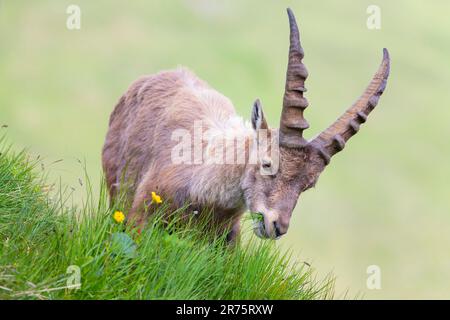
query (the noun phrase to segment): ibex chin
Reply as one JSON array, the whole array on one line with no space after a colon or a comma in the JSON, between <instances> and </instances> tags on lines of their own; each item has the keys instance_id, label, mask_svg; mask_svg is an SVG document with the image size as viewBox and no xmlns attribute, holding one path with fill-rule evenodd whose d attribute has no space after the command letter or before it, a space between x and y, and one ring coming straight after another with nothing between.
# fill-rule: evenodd
<instances>
[{"instance_id":1,"label":"ibex chin","mask_svg":"<svg viewBox=\"0 0 450 320\"><path fill-rule=\"evenodd\" d=\"M120 99L110 117L109 128L103 149L102 160L108 188L112 199L121 191L125 192L130 205L127 219L138 225L145 224L153 209L151 193L156 192L173 208L180 208L188 204L190 212L211 212L213 220L226 225L229 239L233 240L239 234L241 217L246 210L261 214L261 219L256 219L254 230L258 237L276 239L287 232L292 212L301 193L314 186L320 174L329 163L332 156L343 149L346 142L357 132L377 103L386 86L390 65L388 51L384 49L381 65L361 97L330 126L308 142L301 133L310 126L302 114L309 103L304 96L306 89L304 84L308 73L302 61L304 53L300 43L299 32L293 12L287 8L290 30L290 44L284 96L279 129L269 129L260 103L257 99L253 105L250 125L237 116L231 101L186 69L179 69L142 77L136 81ZM240 145L233 143L232 159L244 159L233 163L223 163L204 161L205 157L231 141L242 141ZM188 151L200 153L200 161L192 160L196 155L184 155L186 162L174 161L174 150L178 149L183 136L174 136L174 132L187 132ZM209 137L224 137L211 144L204 140L195 142L195 123L201 123L201 134L209 132Z\"/></svg>"}]
</instances>

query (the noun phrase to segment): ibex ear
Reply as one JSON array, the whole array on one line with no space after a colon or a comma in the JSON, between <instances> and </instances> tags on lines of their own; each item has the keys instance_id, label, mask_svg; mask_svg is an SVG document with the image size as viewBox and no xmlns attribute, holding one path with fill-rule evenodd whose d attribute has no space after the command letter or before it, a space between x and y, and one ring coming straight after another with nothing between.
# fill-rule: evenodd
<instances>
[{"instance_id":1,"label":"ibex ear","mask_svg":"<svg viewBox=\"0 0 450 320\"><path fill-rule=\"evenodd\" d=\"M254 130L267 129L268 129L268 127L263 111L261 103L259 99L256 99L253 105L251 119L252 125Z\"/></svg>"}]
</instances>

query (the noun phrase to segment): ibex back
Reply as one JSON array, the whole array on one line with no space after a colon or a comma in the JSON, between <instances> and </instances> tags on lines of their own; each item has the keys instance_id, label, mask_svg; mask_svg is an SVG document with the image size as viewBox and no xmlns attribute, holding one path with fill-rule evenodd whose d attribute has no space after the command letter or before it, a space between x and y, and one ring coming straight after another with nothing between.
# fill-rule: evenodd
<instances>
[{"instance_id":1,"label":"ibex back","mask_svg":"<svg viewBox=\"0 0 450 320\"><path fill-rule=\"evenodd\" d=\"M186 69L178 69L144 77L136 81L120 99L111 115L109 128L103 150L103 165L111 198L115 197L119 191L125 192L130 203L128 220L139 225L144 224L153 211L151 192L159 193L174 209L189 204L189 210L201 212L207 208L212 212L213 221L229 227L229 239L233 240L239 233L239 221L246 210L261 214L263 219L255 220L255 233L261 238L278 238L287 232L292 212L301 193L314 186L320 174L329 163L332 156L343 149L347 140L356 133L369 114L375 107L386 86L390 62L388 52L384 48L382 63L361 97L340 117L328 128L309 141L303 138L303 132L309 125L302 115L309 102L304 98L305 84L308 73L302 61L304 54L300 41L298 28L292 11L288 9L290 32L290 44L285 89L279 130L268 127L259 99L253 105L251 120L248 124L237 116L231 101ZM197 135L204 137L198 141Z\"/></svg>"}]
</instances>

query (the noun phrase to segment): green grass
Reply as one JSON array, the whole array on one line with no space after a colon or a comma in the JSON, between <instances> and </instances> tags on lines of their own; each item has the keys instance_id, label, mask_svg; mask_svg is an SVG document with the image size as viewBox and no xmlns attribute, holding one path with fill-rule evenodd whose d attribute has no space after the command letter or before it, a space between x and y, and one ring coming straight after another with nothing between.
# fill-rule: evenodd
<instances>
[{"instance_id":1,"label":"green grass","mask_svg":"<svg viewBox=\"0 0 450 320\"><path fill-rule=\"evenodd\" d=\"M112 218L113 208L109 208L104 187L100 188L99 200L94 200L88 178L86 185L86 200L80 209L69 205L70 196L63 192L52 196L46 189L45 180L35 171L39 161L31 161L25 152L15 154L4 147L0 159L0 299L310 299L331 298L333 294L333 283L329 278L317 280L308 264L296 265L287 252L282 252L273 242L251 239L233 247L227 246L223 237L210 237L196 224L183 224L172 222L165 226L157 217L140 234L115 222ZM76 289L73 282L68 281L73 274L69 266L77 266L81 272L81 288Z\"/></svg>"}]
</instances>

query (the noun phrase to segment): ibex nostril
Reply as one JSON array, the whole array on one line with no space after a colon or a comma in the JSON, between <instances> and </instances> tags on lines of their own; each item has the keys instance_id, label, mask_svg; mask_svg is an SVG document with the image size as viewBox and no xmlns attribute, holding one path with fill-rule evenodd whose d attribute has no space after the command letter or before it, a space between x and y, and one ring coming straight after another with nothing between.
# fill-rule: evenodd
<instances>
[{"instance_id":1,"label":"ibex nostril","mask_svg":"<svg viewBox=\"0 0 450 320\"><path fill-rule=\"evenodd\" d=\"M275 236L276 238L280 237L282 234L283 236L283 234L280 229L278 224L276 221L272 223L274 224Z\"/></svg>"}]
</instances>

